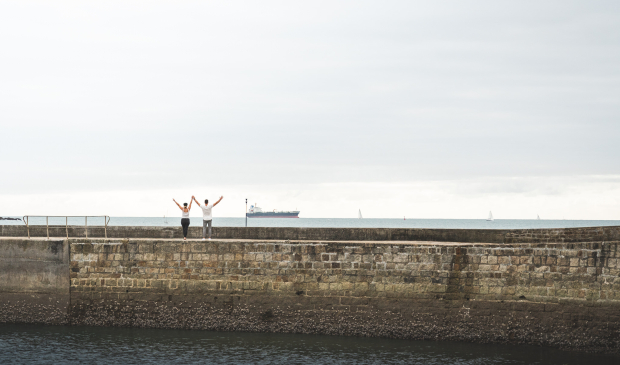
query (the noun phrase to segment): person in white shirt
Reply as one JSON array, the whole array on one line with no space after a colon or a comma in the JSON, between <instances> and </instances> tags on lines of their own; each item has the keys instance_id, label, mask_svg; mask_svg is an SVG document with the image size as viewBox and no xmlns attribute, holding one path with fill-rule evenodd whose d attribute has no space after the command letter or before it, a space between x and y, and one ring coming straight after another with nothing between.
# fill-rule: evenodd
<instances>
[{"instance_id":1,"label":"person in white shirt","mask_svg":"<svg viewBox=\"0 0 620 365\"><path fill-rule=\"evenodd\" d=\"M213 204L208 203L208 199L205 199L205 205L201 206L200 204L194 196L191 198L199 205L203 212L203 240L205 240L207 232L207 225L208 227L208 239L211 240L212 224L212 208L218 204L223 198L223 196L220 197L218 201Z\"/></svg>"}]
</instances>

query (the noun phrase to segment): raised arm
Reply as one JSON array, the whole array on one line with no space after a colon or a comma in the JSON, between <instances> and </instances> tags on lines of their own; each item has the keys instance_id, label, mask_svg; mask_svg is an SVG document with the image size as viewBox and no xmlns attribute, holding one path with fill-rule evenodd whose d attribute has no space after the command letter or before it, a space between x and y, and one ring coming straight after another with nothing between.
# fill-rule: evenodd
<instances>
[{"instance_id":1,"label":"raised arm","mask_svg":"<svg viewBox=\"0 0 620 365\"><path fill-rule=\"evenodd\" d=\"M220 202L223 198L223 196L221 196L218 201L213 204L213 206L216 206L219 202L220 204Z\"/></svg>"},{"instance_id":2,"label":"raised arm","mask_svg":"<svg viewBox=\"0 0 620 365\"><path fill-rule=\"evenodd\" d=\"M173 197L173 200L177 205L179 208L179 209L183 210L183 209L177 201L176 203L176 201Z\"/></svg>"},{"instance_id":3,"label":"raised arm","mask_svg":"<svg viewBox=\"0 0 620 365\"><path fill-rule=\"evenodd\" d=\"M193 200L192 201L191 199L188 207L188 211L192 209L191 208Z\"/></svg>"},{"instance_id":4,"label":"raised arm","mask_svg":"<svg viewBox=\"0 0 620 365\"><path fill-rule=\"evenodd\" d=\"M192 196L192 199L196 202L198 206L202 206L200 204L195 197L196 196Z\"/></svg>"}]
</instances>

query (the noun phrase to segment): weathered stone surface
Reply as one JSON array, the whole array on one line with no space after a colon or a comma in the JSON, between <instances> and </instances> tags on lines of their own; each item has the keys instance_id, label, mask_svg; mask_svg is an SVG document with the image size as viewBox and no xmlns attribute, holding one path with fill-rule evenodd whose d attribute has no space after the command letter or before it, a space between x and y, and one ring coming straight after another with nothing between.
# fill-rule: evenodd
<instances>
[{"instance_id":1,"label":"weathered stone surface","mask_svg":"<svg viewBox=\"0 0 620 365\"><path fill-rule=\"evenodd\" d=\"M213 227L213 237L219 239L286 240L353 241L422 241L483 243L530 243L620 241L620 227L599 227L548 229L517 229L513 230L475 229L362 228L303 228L261 227ZM136 227L114 226L110 227L90 226L86 229L82 226L51 226L37 225L29 227L30 237L37 237L72 237L96 237L123 238L182 238L182 227ZM0 225L0 237L28 237L28 231L25 225ZM189 227L188 238L202 238L202 227Z\"/></svg>"},{"instance_id":2,"label":"weathered stone surface","mask_svg":"<svg viewBox=\"0 0 620 365\"><path fill-rule=\"evenodd\" d=\"M0 323L27 323L50 324L70 324L69 309L69 294L39 293L30 292L28 293L22 293L0 292Z\"/></svg>"},{"instance_id":3,"label":"weathered stone surface","mask_svg":"<svg viewBox=\"0 0 620 365\"><path fill-rule=\"evenodd\" d=\"M330 334L415 339L461 340L488 343L515 343L545 345L595 352L620 353L620 241L545 243L454 243L447 242L365 241L331 242L319 240L217 240L209 241L169 239L80 239L62 241L70 250L69 264L63 274L70 278L71 301L65 318L50 320L39 315L42 304L32 300L30 322L65 323L92 325ZM27 313L15 314L18 298L13 298L10 307L0 305L0 322L28 321ZM49 244L44 240L10 239L0 239L0 251L14 252L35 242Z\"/></svg>"},{"instance_id":4,"label":"weathered stone surface","mask_svg":"<svg viewBox=\"0 0 620 365\"><path fill-rule=\"evenodd\" d=\"M48 241L44 240L2 239L0 243L0 322L66 323L68 310L70 288L69 267L69 245L67 241L59 240Z\"/></svg>"},{"instance_id":5,"label":"weathered stone surface","mask_svg":"<svg viewBox=\"0 0 620 365\"><path fill-rule=\"evenodd\" d=\"M618 353L617 321L613 323L607 315L614 313L617 317L618 309L604 310L567 304L552 304L553 308L530 302L470 301L373 298L360 299L362 304L356 304L352 298L336 297L291 297L260 294L250 295L237 295L225 294L200 297L167 295L155 301L148 297L121 294L113 298L95 295L79 294L73 298L72 319L74 324L230 331L274 332L339 335L424 340L445 340L489 343L532 344L592 352Z\"/></svg>"}]
</instances>

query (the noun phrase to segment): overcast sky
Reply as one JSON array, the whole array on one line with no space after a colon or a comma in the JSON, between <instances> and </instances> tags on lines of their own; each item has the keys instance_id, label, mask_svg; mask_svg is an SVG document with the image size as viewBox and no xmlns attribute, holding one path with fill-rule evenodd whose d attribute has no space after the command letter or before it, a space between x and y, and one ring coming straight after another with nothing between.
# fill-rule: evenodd
<instances>
[{"instance_id":1,"label":"overcast sky","mask_svg":"<svg viewBox=\"0 0 620 365\"><path fill-rule=\"evenodd\" d=\"M171 200L187 201L192 194L213 199L226 195L216 216L243 216L246 197L266 209L301 209L301 217L355 217L360 208L366 217L484 218L491 209L497 218L533 218L620 219L620 2L616 1L353 1L73 1L0 1L0 216L30 214L106 214L116 216L160 216L176 209Z\"/></svg>"}]
</instances>

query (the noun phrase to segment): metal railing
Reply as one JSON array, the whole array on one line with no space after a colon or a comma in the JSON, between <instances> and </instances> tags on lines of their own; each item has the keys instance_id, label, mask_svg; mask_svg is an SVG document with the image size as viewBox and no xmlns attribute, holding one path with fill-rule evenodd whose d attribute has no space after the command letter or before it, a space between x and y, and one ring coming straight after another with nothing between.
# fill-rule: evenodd
<instances>
[{"instance_id":1,"label":"metal railing","mask_svg":"<svg viewBox=\"0 0 620 365\"><path fill-rule=\"evenodd\" d=\"M88 238L88 218L104 218L104 227L105 237L107 240L107 227L110 220L110 216L104 215L102 216L23 216L23 221L26 225L28 233L28 237L30 240L30 233L29 228L30 230L29 218L41 218L45 217L46 223L47 239L49 239L49 218L65 218L66 237L69 238L68 225L68 218L78 218L85 217L85 226L84 224L85 234L86 238Z\"/></svg>"}]
</instances>

